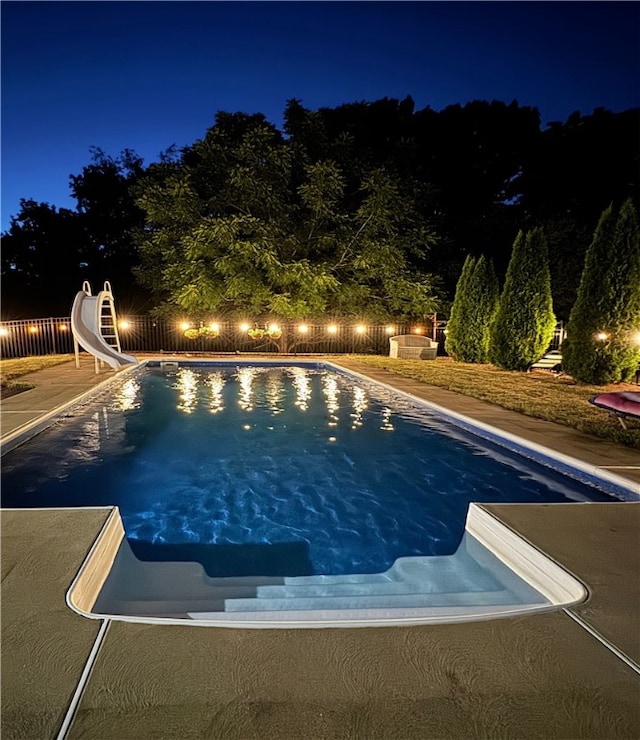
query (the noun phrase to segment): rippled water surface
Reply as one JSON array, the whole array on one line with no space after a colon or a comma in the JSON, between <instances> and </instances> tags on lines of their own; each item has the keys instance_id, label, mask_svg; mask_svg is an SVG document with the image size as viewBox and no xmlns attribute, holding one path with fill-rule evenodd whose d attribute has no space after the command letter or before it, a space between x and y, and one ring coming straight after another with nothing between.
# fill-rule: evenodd
<instances>
[{"instance_id":1,"label":"rippled water surface","mask_svg":"<svg viewBox=\"0 0 640 740\"><path fill-rule=\"evenodd\" d=\"M121 379L114 390L80 408L48 430L3 458L2 506L45 506L118 505L132 546L145 559L201 559L212 575L340 573L383 572L400 556L454 553L462 536L468 502L551 502L611 499L599 491L478 440L440 421L437 416L384 389L328 370L297 367L184 367L171 376L150 368L139 375Z\"/></svg>"}]
</instances>

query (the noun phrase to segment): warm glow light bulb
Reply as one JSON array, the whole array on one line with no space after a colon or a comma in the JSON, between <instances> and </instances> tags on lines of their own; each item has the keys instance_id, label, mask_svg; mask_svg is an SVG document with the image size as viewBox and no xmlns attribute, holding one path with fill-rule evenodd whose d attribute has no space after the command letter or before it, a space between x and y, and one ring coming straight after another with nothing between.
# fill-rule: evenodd
<instances>
[{"instance_id":1,"label":"warm glow light bulb","mask_svg":"<svg viewBox=\"0 0 640 740\"><path fill-rule=\"evenodd\" d=\"M604 332L598 332L595 336L596 339L602 341L606 340L608 337L608 335Z\"/></svg>"},{"instance_id":2,"label":"warm glow light bulb","mask_svg":"<svg viewBox=\"0 0 640 740\"><path fill-rule=\"evenodd\" d=\"M240 330L244 332L249 330L250 326L247 322L240 324Z\"/></svg>"},{"instance_id":3,"label":"warm glow light bulb","mask_svg":"<svg viewBox=\"0 0 640 740\"><path fill-rule=\"evenodd\" d=\"M308 331L308 326L304 324L300 325L299 324L298 329L299 333L304 334L306 334Z\"/></svg>"},{"instance_id":4,"label":"warm glow light bulb","mask_svg":"<svg viewBox=\"0 0 640 740\"><path fill-rule=\"evenodd\" d=\"M269 325L268 330L271 332L279 332L280 330L280 328L278 324L277 324L274 323Z\"/></svg>"},{"instance_id":5,"label":"warm glow light bulb","mask_svg":"<svg viewBox=\"0 0 640 740\"><path fill-rule=\"evenodd\" d=\"M188 322L183 322L179 324L181 330L185 331L191 327L191 324Z\"/></svg>"},{"instance_id":6,"label":"warm glow light bulb","mask_svg":"<svg viewBox=\"0 0 640 740\"><path fill-rule=\"evenodd\" d=\"M29 332L32 333L36 333L38 332L38 328L35 326L30 326L29 328Z\"/></svg>"},{"instance_id":7,"label":"warm glow light bulb","mask_svg":"<svg viewBox=\"0 0 640 740\"><path fill-rule=\"evenodd\" d=\"M0 336L7 336L9 335L9 331L7 328L3 327L1 327L0 330Z\"/></svg>"},{"instance_id":8,"label":"warm glow light bulb","mask_svg":"<svg viewBox=\"0 0 640 740\"><path fill-rule=\"evenodd\" d=\"M119 327L124 330L125 330L129 329L131 325L129 321L125 320L123 320L119 322Z\"/></svg>"},{"instance_id":9,"label":"warm glow light bulb","mask_svg":"<svg viewBox=\"0 0 640 740\"><path fill-rule=\"evenodd\" d=\"M417 334L421 334L423 330L421 327L415 327L413 331Z\"/></svg>"},{"instance_id":10,"label":"warm glow light bulb","mask_svg":"<svg viewBox=\"0 0 640 740\"><path fill-rule=\"evenodd\" d=\"M327 332L330 334L336 334L338 330L338 327L335 325L329 325L327 328Z\"/></svg>"},{"instance_id":11,"label":"warm glow light bulb","mask_svg":"<svg viewBox=\"0 0 640 740\"><path fill-rule=\"evenodd\" d=\"M58 328L59 328L59 331L64 332L68 331L68 326L65 324L60 324Z\"/></svg>"},{"instance_id":12,"label":"warm glow light bulb","mask_svg":"<svg viewBox=\"0 0 640 740\"><path fill-rule=\"evenodd\" d=\"M366 327L362 325L358 325L355 330L358 334L362 334L365 333L366 329Z\"/></svg>"},{"instance_id":13,"label":"warm glow light bulb","mask_svg":"<svg viewBox=\"0 0 640 740\"><path fill-rule=\"evenodd\" d=\"M388 334L393 334L395 330L396 329L392 326L388 326L385 328L385 332Z\"/></svg>"},{"instance_id":14,"label":"warm glow light bulb","mask_svg":"<svg viewBox=\"0 0 640 740\"><path fill-rule=\"evenodd\" d=\"M209 329L210 327L211 331L217 332L220 330L220 326L219 324L214 322L214 323L209 324Z\"/></svg>"}]
</instances>

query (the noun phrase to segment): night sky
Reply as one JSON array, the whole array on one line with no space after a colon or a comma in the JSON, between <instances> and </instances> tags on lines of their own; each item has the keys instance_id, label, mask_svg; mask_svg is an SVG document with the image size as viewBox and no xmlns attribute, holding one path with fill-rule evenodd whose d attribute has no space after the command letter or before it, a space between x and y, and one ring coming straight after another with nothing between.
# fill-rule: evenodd
<instances>
[{"instance_id":1,"label":"night sky","mask_svg":"<svg viewBox=\"0 0 640 740\"><path fill-rule=\"evenodd\" d=\"M75 207L68 190L69 175L79 173L90 161L90 147L95 146L114 156L130 147L149 163L170 145L184 146L203 136L218 111L261 113L279 127L287 99L296 97L308 108L333 107L343 103L412 96L418 109L429 106L436 110L477 99L500 100L538 107L543 122L564 121L575 109L587 115L598 105L617 112L640 105L640 4L631 2L117 2L2 2L2 231L18 211L21 196L63 207Z\"/></svg>"}]
</instances>

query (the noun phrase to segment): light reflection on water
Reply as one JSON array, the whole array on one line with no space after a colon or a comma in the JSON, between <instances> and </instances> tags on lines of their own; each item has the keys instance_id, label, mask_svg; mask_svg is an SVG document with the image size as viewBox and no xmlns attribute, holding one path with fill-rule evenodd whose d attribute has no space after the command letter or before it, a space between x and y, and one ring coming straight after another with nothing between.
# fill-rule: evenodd
<instances>
[{"instance_id":1,"label":"light reflection on water","mask_svg":"<svg viewBox=\"0 0 640 740\"><path fill-rule=\"evenodd\" d=\"M252 411L254 407L253 402L253 384L256 373L256 369L252 367L238 369L237 376L239 387L239 397L238 402L241 408L246 411Z\"/></svg>"},{"instance_id":2,"label":"light reflection on water","mask_svg":"<svg viewBox=\"0 0 640 740\"><path fill-rule=\"evenodd\" d=\"M225 380L221 372L212 372L206 377L205 382L209 389L209 410L212 414L216 414L224 410L224 400L223 393L225 384Z\"/></svg>"},{"instance_id":3,"label":"light reflection on water","mask_svg":"<svg viewBox=\"0 0 640 740\"><path fill-rule=\"evenodd\" d=\"M77 412L76 426L64 427L40 435L24 450L36 450L32 458L3 457L3 505L119 505L128 537L147 543L216 545L304 543L316 572L379 572L403 555L453 553L462 534L468 502L587 500L590 496L561 476L544 473L521 457L486 448L407 399L332 371L254 366L226 368L183 367L172 377L153 370L122 382L111 399ZM6 491L15 493L5 504Z\"/></svg>"},{"instance_id":4,"label":"light reflection on water","mask_svg":"<svg viewBox=\"0 0 640 740\"><path fill-rule=\"evenodd\" d=\"M284 412L284 404L285 392L283 378L281 373L269 373L267 377L266 392L266 398L272 415L278 415Z\"/></svg>"},{"instance_id":5,"label":"light reflection on water","mask_svg":"<svg viewBox=\"0 0 640 740\"><path fill-rule=\"evenodd\" d=\"M296 393L296 397L295 404L300 410L304 411L308 410L311 397L312 394L310 380L308 373L304 368L292 368L290 372L292 377Z\"/></svg>"},{"instance_id":6,"label":"light reflection on water","mask_svg":"<svg viewBox=\"0 0 640 740\"><path fill-rule=\"evenodd\" d=\"M190 414L194 412L198 401L198 394L199 376L191 369L182 367L178 370L177 377L177 386L179 393L177 408L185 413Z\"/></svg>"},{"instance_id":7,"label":"light reflection on water","mask_svg":"<svg viewBox=\"0 0 640 740\"><path fill-rule=\"evenodd\" d=\"M123 384L115 393L113 403L114 408L121 411L130 411L140 407L140 382L135 378L128 378Z\"/></svg>"}]
</instances>

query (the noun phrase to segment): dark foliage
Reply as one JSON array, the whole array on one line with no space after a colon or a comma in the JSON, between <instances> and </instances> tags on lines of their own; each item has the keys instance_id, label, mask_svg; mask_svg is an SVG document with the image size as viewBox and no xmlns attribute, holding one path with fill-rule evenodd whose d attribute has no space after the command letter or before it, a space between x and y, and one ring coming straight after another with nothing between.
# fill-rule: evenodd
<instances>
[{"instance_id":1,"label":"dark foliage","mask_svg":"<svg viewBox=\"0 0 640 740\"><path fill-rule=\"evenodd\" d=\"M467 257L458 284L447 327L446 350L455 360L472 363L486 363L489 359L489 347L491 327L494 320L499 298L499 286L492 264L482 255L477 259L471 256Z\"/></svg>"},{"instance_id":2,"label":"dark foliage","mask_svg":"<svg viewBox=\"0 0 640 740\"><path fill-rule=\"evenodd\" d=\"M563 367L572 377L581 382L601 385L630 379L636 371L640 360L640 237L636 210L631 200L626 200L617 215L612 205L603 211L587 254L577 298L567 328L567 339L563 345Z\"/></svg>"},{"instance_id":3,"label":"dark foliage","mask_svg":"<svg viewBox=\"0 0 640 740\"><path fill-rule=\"evenodd\" d=\"M111 280L121 305L124 300L137 310L145 310L148 293L131 276L140 261L135 236L146 227L144 214L135 201L142 183L165 183L168 175L189 172L189 186L206 215L247 211L246 192L239 201L227 176L234 166L238 184L253 178L259 187L249 211L260 218L275 204L266 194L277 192L294 230L300 221L300 189L307 183L311 166L331 163L342 180L340 214L356 213L366 198L362 185L374 170L384 172L418 223L430 225L429 249L402 249L407 268L432 277L432 286L439 291L439 313L448 309L466 256L486 255L500 276L505 276L514 236L522 228L544 227L548 245L554 308L558 317L567 320L574 302L587 247L599 213L610 203L638 196L640 167L640 109L615 113L598 108L590 115L572 114L565 123L555 122L542 131L538 110L515 102L477 101L436 111L428 107L417 111L410 96L402 100L386 98L372 102L358 102L311 111L295 98L287 103L282 133L259 114L218 113L213 126L203 140L178 152L168 152L148 168L130 149L113 158L96 148L91 163L69 181L78 205L75 212L25 200L3 239L2 270L4 316L65 314L80 279ZM286 154L286 178L281 168L275 181L259 158L248 156L239 170L237 157L249 130L268 131L269 146ZM415 231L415 224L406 223L397 234L404 238L406 228Z\"/></svg>"},{"instance_id":4,"label":"dark foliage","mask_svg":"<svg viewBox=\"0 0 640 740\"><path fill-rule=\"evenodd\" d=\"M510 370L526 370L545 353L549 346L556 321L553 313L546 243L542 230L537 228L527 233L519 232L514 244L512 256L507 271L505 282L492 328L489 355L492 362L502 368Z\"/></svg>"}]
</instances>

